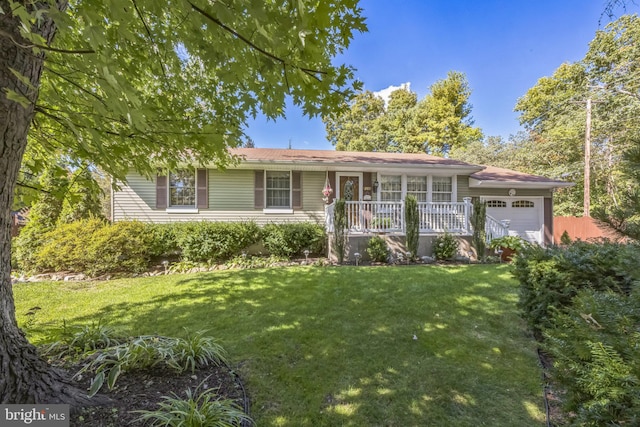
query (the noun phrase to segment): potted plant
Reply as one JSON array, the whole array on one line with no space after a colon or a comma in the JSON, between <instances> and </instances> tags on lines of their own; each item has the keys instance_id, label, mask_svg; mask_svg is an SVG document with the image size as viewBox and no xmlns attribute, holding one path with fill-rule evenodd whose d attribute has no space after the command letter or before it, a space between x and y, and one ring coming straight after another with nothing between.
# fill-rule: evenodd
<instances>
[{"instance_id":1,"label":"potted plant","mask_svg":"<svg viewBox=\"0 0 640 427\"><path fill-rule=\"evenodd\" d=\"M510 261L513 255L519 251L523 249L526 244L525 240L518 236L507 235L497 238L492 239L489 245L489 247L499 252L502 261Z\"/></svg>"}]
</instances>

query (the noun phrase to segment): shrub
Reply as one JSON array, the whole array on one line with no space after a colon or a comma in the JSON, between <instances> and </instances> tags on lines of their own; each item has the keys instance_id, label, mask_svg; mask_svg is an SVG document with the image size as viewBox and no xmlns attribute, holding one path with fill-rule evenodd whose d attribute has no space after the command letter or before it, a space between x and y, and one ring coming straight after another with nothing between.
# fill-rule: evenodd
<instances>
[{"instance_id":1,"label":"shrub","mask_svg":"<svg viewBox=\"0 0 640 427\"><path fill-rule=\"evenodd\" d=\"M302 254L304 250L308 250L314 254L319 254L323 253L326 245L326 234L323 227L319 224L308 222L302 222L300 223L268 224L262 228L262 241L266 250L273 256L290 258L293 256Z\"/></svg>"},{"instance_id":2,"label":"shrub","mask_svg":"<svg viewBox=\"0 0 640 427\"><path fill-rule=\"evenodd\" d=\"M554 317L552 325L545 333L545 349L554 360L552 376L565 392L562 404L571 425L582 426L619 425L637 425L640 418L640 335L637 331L640 321L640 300L637 288L628 296L608 291L602 292L586 289L579 291L570 308Z\"/></svg>"},{"instance_id":3,"label":"shrub","mask_svg":"<svg viewBox=\"0 0 640 427\"><path fill-rule=\"evenodd\" d=\"M518 236L507 235L501 237L495 238L490 241L489 247L493 249L500 248L510 249L514 251L521 251L528 244L525 240Z\"/></svg>"},{"instance_id":4,"label":"shrub","mask_svg":"<svg viewBox=\"0 0 640 427\"><path fill-rule=\"evenodd\" d=\"M240 254L243 249L260 240L260 228L253 222L206 222L193 222L182 224L175 229L177 245L181 252L184 261L203 262L214 260L226 260L235 255Z\"/></svg>"},{"instance_id":5,"label":"shrub","mask_svg":"<svg viewBox=\"0 0 640 427\"><path fill-rule=\"evenodd\" d=\"M579 290L588 288L597 291L612 291L624 295L628 294L634 281L640 280L640 273L637 261L640 257L640 248L636 245L627 245L605 241L596 244L578 241L565 248L555 247L543 248L532 246L524 248L514 262L514 275L520 283L520 293L519 306L523 311L523 316L536 333L543 330L549 323L551 309L563 312L569 307Z\"/></svg>"},{"instance_id":6,"label":"shrub","mask_svg":"<svg viewBox=\"0 0 640 427\"><path fill-rule=\"evenodd\" d=\"M138 273L143 271L147 268L149 261L149 251L150 237L147 233L145 224L137 221L123 221L105 225L93 233L92 240L87 249L87 255L92 261L84 271L88 274L93 276L113 272L129 272Z\"/></svg>"},{"instance_id":7,"label":"shrub","mask_svg":"<svg viewBox=\"0 0 640 427\"><path fill-rule=\"evenodd\" d=\"M413 257L417 257L419 244L419 217L418 206L416 197L412 195L408 195L405 200L405 213L406 235L406 247Z\"/></svg>"},{"instance_id":8,"label":"shrub","mask_svg":"<svg viewBox=\"0 0 640 427\"><path fill-rule=\"evenodd\" d=\"M434 257L438 260L446 260L451 259L455 257L458 251L458 242L456 238L452 234L445 232L444 234L437 236L434 240L433 245L433 249Z\"/></svg>"},{"instance_id":9,"label":"shrub","mask_svg":"<svg viewBox=\"0 0 640 427\"><path fill-rule=\"evenodd\" d=\"M89 219L66 224L61 224L51 231L43 235L41 244L34 254L34 262L31 269L38 272L49 271L69 271L84 274L95 260L88 253L88 248L93 242L94 233L105 226L104 221L97 219Z\"/></svg>"},{"instance_id":10,"label":"shrub","mask_svg":"<svg viewBox=\"0 0 640 427\"><path fill-rule=\"evenodd\" d=\"M379 236L375 236L369 239L368 244L366 251L370 258L374 262L386 262L388 258L389 253L389 249L385 240Z\"/></svg>"},{"instance_id":11,"label":"shrub","mask_svg":"<svg viewBox=\"0 0 640 427\"><path fill-rule=\"evenodd\" d=\"M476 251L477 259L482 262L484 262L486 258L486 232L485 228L486 224L486 202L475 200L473 206L471 221L473 232L471 244Z\"/></svg>"},{"instance_id":12,"label":"shrub","mask_svg":"<svg viewBox=\"0 0 640 427\"><path fill-rule=\"evenodd\" d=\"M146 224L147 231L150 236L149 253L150 257L154 258L171 256L179 253L179 249L176 237L178 228L180 227L181 223L166 223L162 224Z\"/></svg>"},{"instance_id":13,"label":"shrub","mask_svg":"<svg viewBox=\"0 0 640 427\"><path fill-rule=\"evenodd\" d=\"M35 254L35 263L32 268L36 271L67 271L86 274L93 276L113 272L141 272L147 267L149 238L144 223L126 221L109 224L97 219L89 219L74 222L69 224L60 224L57 228L43 236L44 242Z\"/></svg>"},{"instance_id":14,"label":"shrub","mask_svg":"<svg viewBox=\"0 0 640 427\"><path fill-rule=\"evenodd\" d=\"M348 231L347 228L346 207L344 199L339 199L335 201L334 208L334 242L338 263L342 264L345 258L347 241L347 235Z\"/></svg>"}]
</instances>

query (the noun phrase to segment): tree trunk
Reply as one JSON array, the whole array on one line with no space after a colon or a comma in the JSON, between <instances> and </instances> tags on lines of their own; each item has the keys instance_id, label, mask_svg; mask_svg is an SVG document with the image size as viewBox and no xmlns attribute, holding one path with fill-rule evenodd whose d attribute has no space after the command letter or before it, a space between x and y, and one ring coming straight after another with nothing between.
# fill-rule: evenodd
<instances>
[{"instance_id":1,"label":"tree trunk","mask_svg":"<svg viewBox=\"0 0 640 427\"><path fill-rule=\"evenodd\" d=\"M17 176L27 143L27 134L34 115L34 108L38 95L37 90L42 72L44 59L44 53L36 54L27 46L31 43L21 37L18 29L20 21L11 14L11 8L6 0L0 0L0 7L4 12L0 17L0 27L4 32L0 38L0 90L0 403L63 403L72 404L88 402L86 393L70 386L63 373L53 368L37 355L36 348L28 342L22 331L17 326L10 273L11 265L11 220L10 213ZM55 32L55 25L51 18L37 24L36 31L50 44ZM7 88L25 96L30 102L26 107L7 98ZM10 70L15 71L27 78L35 90L31 89L17 78ZM66 7L66 1L57 3L61 11ZM27 8L31 8L28 1L21 1Z\"/></svg>"}]
</instances>

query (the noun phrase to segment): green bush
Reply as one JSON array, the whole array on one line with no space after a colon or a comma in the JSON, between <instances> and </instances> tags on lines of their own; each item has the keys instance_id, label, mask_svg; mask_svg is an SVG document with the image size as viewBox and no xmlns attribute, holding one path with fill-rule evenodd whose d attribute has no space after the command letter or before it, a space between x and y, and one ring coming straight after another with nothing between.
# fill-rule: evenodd
<instances>
[{"instance_id":1,"label":"green bush","mask_svg":"<svg viewBox=\"0 0 640 427\"><path fill-rule=\"evenodd\" d=\"M176 237L177 230L181 225L183 223L163 223L159 224L147 224L146 227L150 236L149 255L153 258L173 256L180 253Z\"/></svg>"},{"instance_id":2,"label":"green bush","mask_svg":"<svg viewBox=\"0 0 640 427\"><path fill-rule=\"evenodd\" d=\"M455 257L458 251L458 242L454 235L446 232L443 234L438 236L434 239L433 246L433 251L434 257L438 260L447 260L451 259Z\"/></svg>"},{"instance_id":3,"label":"green bush","mask_svg":"<svg viewBox=\"0 0 640 427\"><path fill-rule=\"evenodd\" d=\"M77 273L88 273L87 269L96 261L89 253L89 248L93 243L93 238L96 231L106 226L104 221L97 219L89 219L66 224L60 224L56 228L40 237L41 244L34 254L34 262L30 269L35 272L58 271L67 271Z\"/></svg>"},{"instance_id":4,"label":"green bush","mask_svg":"<svg viewBox=\"0 0 640 427\"><path fill-rule=\"evenodd\" d=\"M386 242L383 237L377 236L369 238L368 245L366 250L372 262L387 262L388 257L389 253L389 249Z\"/></svg>"},{"instance_id":5,"label":"green bush","mask_svg":"<svg viewBox=\"0 0 640 427\"><path fill-rule=\"evenodd\" d=\"M578 292L570 308L554 317L551 326L545 333L545 349L553 359L552 377L564 392L562 405L570 425L578 426L625 425L637 425L640 418L640 334L638 330L640 323L640 297L636 285L635 290L628 296L609 291L604 292L585 289Z\"/></svg>"},{"instance_id":6,"label":"green bush","mask_svg":"<svg viewBox=\"0 0 640 427\"><path fill-rule=\"evenodd\" d=\"M338 263L342 264L346 255L347 239L348 232L347 228L346 205L344 199L337 199L334 204L334 244Z\"/></svg>"},{"instance_id":7,"label":"green bush","mask_svg":"<svg viewBox=\"0 0 640 427\"><path fill-rule=\"evenodd\" d=\"M523 315L553 360L552 378L563 393L562 405L570 425L581 426L622 425L637 425L640 418L640 291L640 246L632 244L627 245L606 241L591 243L578 241L564 248L558 247L543 248L531 246L524 249L514 263L514 274L521 284L519 306L523 311Z\"/></svg>"},{"instance_id":8,"label":"green bush","mask_svg":"<svg viewBox=\"0 0 640 427\"><path fill-rule=\"evenodd\" d=\"M304 222L300 223L268 224L262 228L262 241L265 248L271 255L278 257L284 257L289 258L296 255L301 255L304 250L308 250L313 254L322 254L326 246L326 236L324 227L318 224L309 222Z\"/></svg>"},{"instance_id":9,"label":"green bush","mask_svg":"<svg viewBox=\"0 0 640 427\"><path fill-rule=\"evenodd\" d=\"M640 257L640 248L636 245L627 245L605 241L600 243L589 243L578 241L564 248L556 247L542 248L534 246L525 247L515 259L513 273L520 283L520 293L519 306L523 311L523 316L536 333L547 327L550 317L550 309L562 311L571 305L572 300L580 289L588 288L598 291L610 290L622 294L628 294L633 282L640 279L639 267L637 261Z\"/></svg>"},{"instance_id":10,"label":"green bush","mask_svg":"<svg viewBox=\"0 0 640 427\"><path fill-rule=\"evenodd\" d=\"M487 203L483 201L477 200L473 202L473 207L471 221L473 231L471 243L472 247L476 250L476 254L478 261L485 262L486 258L486 232L485 228L486 224L486 209Z\"/></svg>"},{"instance_id":11,"label":"green bush","mask_svg":"<svg viewBox=\"0 0 640 427\"><path fill-rule=\"evenodd\" d=\"M405 213L406 235L406 245L407 251L411 253L413 257L417 257L419 244L419 214L416 196L408 195L405 200Z\"/></svg>"},{"instance_id":12,"label":"green bush","mask_svg":"<svg viewBox=\"0 0 640 427\"><path fill-rule=\"evenodd\" d=\"M61 224L53 230L42 236L42 241L34 255L30 270L34 272L59 271L66 271L94 276L112 272L141 272L147 267L149 238L146 232L145 225L139 222L121 222L110 224L98 219L88 219L66 224Z\"/></svg>"},{"instance_id":13,"label":"green bush","mask_svg":"<svg viewBox=\"0 0 640 427\"><path fill-rule=\"evenodd\" d=\"M87 274L94 276L112 272L127 272L138 273L144 271L149 265L149 251L150 237L147 233L146 224L136 221L124 221L105 225L93 233L92 240L86 250L88 257L92 260L85 270Z\"/></svg>"},{"instance_id":14,"label":"green bush","mask_svg":"<svg viewBox=\"0 0 640 427\"><path fill-rule=\"evenodd\" d=\"M201 262L226 260L240 253L244 249L260 240L260 228L253 222L193 222L181 224L175 228L177 246L181 253L183 260L188 261Z\"/></svg>"}]
</instances>

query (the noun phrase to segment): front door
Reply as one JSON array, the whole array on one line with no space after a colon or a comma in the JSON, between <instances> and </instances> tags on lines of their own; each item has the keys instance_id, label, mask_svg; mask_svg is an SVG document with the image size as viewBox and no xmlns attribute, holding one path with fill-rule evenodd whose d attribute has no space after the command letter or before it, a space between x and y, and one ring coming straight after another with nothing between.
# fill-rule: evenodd
<instances>
[{"instance_id":1,"label":"front door","mask_svg":"<svg viewBox=\"0 0 640 427\"><path fill-rule=\"evenodd\" d=\"M357 175L339 175L339 192L338 197L343 199L347 201L359 201L360 185L360 177Z\"/></svg>"}]
</instances>

